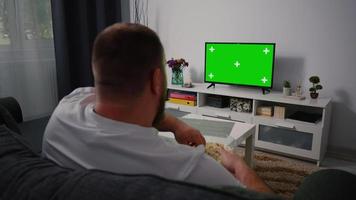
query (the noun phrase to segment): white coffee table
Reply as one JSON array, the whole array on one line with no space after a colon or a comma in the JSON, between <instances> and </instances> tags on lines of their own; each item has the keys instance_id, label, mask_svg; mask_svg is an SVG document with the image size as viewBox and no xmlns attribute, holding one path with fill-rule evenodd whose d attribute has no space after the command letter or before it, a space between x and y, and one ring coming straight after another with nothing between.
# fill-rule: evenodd
<instances>
[{"instance_id":1,"label":"white coffee table","mask_svg":"<svg viewBox=\"0 0 356 200\"><path fill-rule=\"evenodd\" d=\"M225 134L227 136L212 136L203 134L207 142L213 142L223 144L230 147L234 149L233 150L245 140L245 160L247 164L252 168L254 164L253 160L254 152L254 137L256 125L252 124L232 121L221 119L210 117L194 114L188 114L181 118L188 119L194 119L214 121L230 122L233 123L232 129L231 129L230 133ZM169 132L159 132L159 135L170 138L174 138L173 133Z\"/></svg>"}]
</instances>

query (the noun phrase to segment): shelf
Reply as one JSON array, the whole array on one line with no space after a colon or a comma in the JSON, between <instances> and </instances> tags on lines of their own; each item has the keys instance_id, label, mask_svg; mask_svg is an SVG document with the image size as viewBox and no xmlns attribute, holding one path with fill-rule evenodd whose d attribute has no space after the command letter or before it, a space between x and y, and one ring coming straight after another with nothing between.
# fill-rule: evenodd
<instances>
[{"instance_id":1,"label":"shelf","mask_svg":"<svg viewBox=\"0 0 356 200\"><path fill-rule=\"evenodd\" d=\"M174 109L175 110L188 112L195 113L197 112L197 106L189 106L178 104L167 102L166 101L165 107L170 109Z\"/></svg>"},{"instance_id":2,"label":"shelf","mask_svg":"<svg viewBox=\"0 0 356 200\"><path fill-rule=\"evenodd\" d=\"M306 158L314 160L320 163L324 156L326 151L328 134L330 128L331 112L331 98L320 98L316 100L308 98L301 100L293 99L283 96L282 92L274 91L263 96L261 89L243 87L241 86L217 85L213 88L207 89L208 84L200 83L195 83L193 88L184 88L180 86L169 85L167 89L180 91L193 92L197 94L197 106L195 107L169 103L166 103L166 107L197 114L228 120L237 121L254 124L256 125L255 143L257 148L261 148L283 154L286 154L302 158ZM224 108L220 108L209 106L207 101L209 94L215 95L226 96L232 98L237 98L248 99L252 101L252 112L248 113L232 111L229 107ZM294 116L295 119L282 119L273 117L256 115L257 108L262 106L268 106L272 107L276 106L285 107L285 113L280 116L290 116L298 112L303 112L313 114L317 114L321 116L320 121L314 123L301 120L313 121L310 115L308 119L303 115Z\"/></svg>"},{"instance_id":3,"label":"shelf","mask_svg":"<svg viewBox=\"0 0 356 200\"><path fill-rule=\"evenodd\" d=\"M231 111L230 108L219 108L208 106L200 106L202 107L198 107L198 114L221 118L228 119L236 121L247 122L251 123L252 121L252 113L247 113Z\"/></svg>"},{"instance_id":4,"label":"shelf","mask_svg":"<svg viewBox=\"0 0 356 200\"><path fill-rule=\"evenodd\" d=\"M208 109L215 112L233 112L229 109L231 108L219 108L211 106L201 106L198 108L207 109Z\"/></svg>"},{"instance_id":5,"label":"shelf","mask_svg":"<svg viewBox=\"0 0 356 200\"><path fill-rule=\"evenodd\" d=\"M316 100L309 97L303 100L297 100L285 97L282 92L276 91L272 91L269 94L263 95L261 90L254 88L250 88L239 86L219 85L217 84L215 88L211 88L207 89L208 84L200 83L193 83L194 87L190 88L184 88L180 86L168 85L168 89L178 90L185 91L201 93L219 95L234 97L238 97L243 98L267 101L282 103L297 105L309 106L314 107L325 108L330 102L331 98L319 98Z\"/></svg>"}]
</instances>

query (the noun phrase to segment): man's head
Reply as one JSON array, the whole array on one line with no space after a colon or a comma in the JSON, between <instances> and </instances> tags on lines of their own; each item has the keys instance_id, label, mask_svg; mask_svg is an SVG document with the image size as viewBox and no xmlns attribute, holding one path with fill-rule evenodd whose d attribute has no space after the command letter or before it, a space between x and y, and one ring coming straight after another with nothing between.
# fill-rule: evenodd
<instances>
[{"instance_id":1,"label":"man's head","mask_svg":"<svg viewBox=\"0 0 356 200\"><path fill-rule=\"evenodd\" d=\"M108 103L123 102L134 102L138 99L145 97L147 101L141 103L146 103L153 101L152 105L156 105L157 115L161 115L163 111L166 79L164 71L164 50L159 38L155 32L145 26L137 24L124 23L122 24L115 24L107 28L98 35L94 43L92 63L93 70L96 89L100 100ZM156 116L156 121L162 116Z\"/></svg>"}]
</instances>

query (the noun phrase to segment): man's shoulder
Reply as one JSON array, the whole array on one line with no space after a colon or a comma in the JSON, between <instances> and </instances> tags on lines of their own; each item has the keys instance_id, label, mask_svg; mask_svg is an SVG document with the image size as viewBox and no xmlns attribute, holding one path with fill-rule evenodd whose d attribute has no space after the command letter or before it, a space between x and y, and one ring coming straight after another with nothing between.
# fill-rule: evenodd
<instances>
[{"instance_id":1,"label":"man's shoulder","mask_svg":"<svg viewBox=\"0 0 356 200\"><path fill-rule=\"evenodd\" d=\"M65 97L60 101L52 114L49 122L46 128L52 128L56 129L56 128L64 123L68 125L69 124L73 124L80 125L83 120L87 120L88 112L90 112L90 109L95 102L94 88L88 87L84 88L78 88Z\"/></svg>"},{"instance_id":2,"label":"man's shoulder","mask_svg":"<svg viewBox=\"0 0 356 200\"><path fill-rule=\"evenodd\" d=\"M62 98L57 107L58 108L72 106L77 104L80 105L86 105L95 101L95 89L92 87L81 87L83 88L78 88L76 89L66 96Z\"/></svg>"},{"instance_id":3,"label":"man's shoulder","mask_svg":"<svg viewBox=\"0 0 356 200\"><path fill-rule=\"evenodd\" d=\"M79 88L78 88L74 90L69 94L62 99L61 102L64 101L72 99L78 97L80 97L88 95L94 95L95 93L95 88L93 87L81 87Z\"/></svg>"}]
</instances>

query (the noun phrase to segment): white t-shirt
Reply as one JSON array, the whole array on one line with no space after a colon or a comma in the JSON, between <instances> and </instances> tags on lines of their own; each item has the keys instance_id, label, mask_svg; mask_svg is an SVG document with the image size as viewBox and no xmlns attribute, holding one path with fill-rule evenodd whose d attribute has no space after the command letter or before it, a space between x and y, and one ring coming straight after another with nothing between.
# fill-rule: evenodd
<instances>
[{"instance_id":1,"label":"white t-shirt","mask_svg":"<svg viewBox=\"0 0 356 200\"><path fill-rule=\"evenodd\" d=\"M222 185L239 186L240 184L225 168L204 153L204 149L203 145L196 147L190 147L185 145L175 144L166 141L157 135L158 131L154 128L149 128L113 120L100 116L93 111L95 100L94 88L79 88L75 90L70 94L62 99L52 115L50 120L46 128L43 140L43 155L62 166L77 169L98 169L115 173L136 174L152 174L175 180L181 180L194 183L213 186Z\"/></svg>"}]
</instances>

